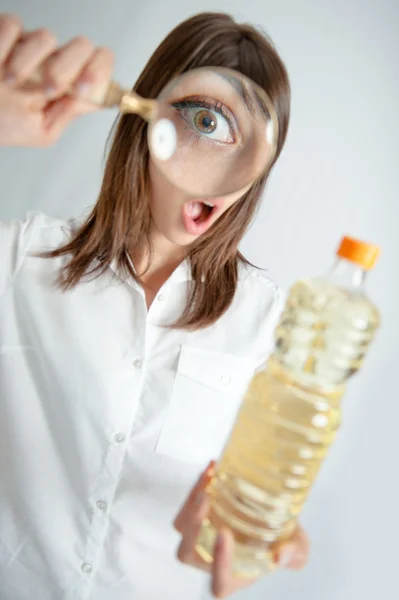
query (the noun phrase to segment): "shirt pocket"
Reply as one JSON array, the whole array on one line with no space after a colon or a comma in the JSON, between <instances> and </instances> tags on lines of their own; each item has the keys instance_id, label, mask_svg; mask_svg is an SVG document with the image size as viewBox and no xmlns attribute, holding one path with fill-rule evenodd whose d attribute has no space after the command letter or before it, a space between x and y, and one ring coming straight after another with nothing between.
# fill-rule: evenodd
<instances>
[{"instance_id":1,"label":"shirt pocket","mask_svg":"<svg viewBox=\"0 0 399 600\"><path fill-rule=\"evenodd\" d=\"M174 386L155 452L180 460L198 464L211 459L218 458L228 438L242 400L254 372L255 361L251 358L210 351L182 345Z\"/></svg>"}]
</instances>

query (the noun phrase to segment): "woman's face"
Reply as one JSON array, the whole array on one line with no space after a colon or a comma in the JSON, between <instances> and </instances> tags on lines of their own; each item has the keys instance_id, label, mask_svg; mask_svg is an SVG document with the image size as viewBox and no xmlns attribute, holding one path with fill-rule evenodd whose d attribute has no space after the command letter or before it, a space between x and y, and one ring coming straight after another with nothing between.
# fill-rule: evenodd
<instances>
[{"instance_id":1,"label":"woman's face","mask_svg":"<svg viewBox=\"0 0 399 600\"><path fill-rule=\"evenodd\" d=\"M242 75L228 70L201 69L188 72L172 81L162 92L157 122L149 128L149 141L152 154L149 165L151 191L150 205L154 225L169 241L179 246L188 246L207 231L229 208L241 198L265 169L268 157L272 156L273 145L269 138L271 121L268 109L270 102L264 91ZM225 196L220 195L231 189L240 191ZM190 192L185 194L180 188Z\"/></svg>"},{"instance_id":2,"label":"woman's face","mask_svg":"<svg viewBox=\"0 0 399 600\"><path fill-rule=\"evenodd\" d=\"M181 247L189 246L202 235L234 204L240 199L247 190L234 193L227 196L209 199L194 198L187 195L172 185L156 167L150 157L149 165L150 187L150 208L153 224L157 232L174 245Z\"/></svg>"}]
</instances>

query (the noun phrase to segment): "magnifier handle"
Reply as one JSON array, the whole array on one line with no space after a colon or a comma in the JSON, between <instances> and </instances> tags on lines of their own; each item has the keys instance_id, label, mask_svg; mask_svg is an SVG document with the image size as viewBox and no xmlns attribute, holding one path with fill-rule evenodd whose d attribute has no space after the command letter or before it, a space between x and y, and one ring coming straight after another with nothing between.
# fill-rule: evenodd
<instances>
[{"instance_id":1,"label":"magnifier handle","mask_svg":"<svg viewBox=\"0 0 399 600\"><path fill-rule=\"evenodd\" d=\"M155 112L158 104L155 100L145 99L134 92L123 88L115 81L111 81L95 88L85 99L86 100L104 108L117 107L123 113L130 113L137 114L146 120L149 120L155 116ZM29 81L30 84L41 86L44 85L44 76L41 70L38 70L30 76ZM72 87L67 93L74 95Z\"/></svg>"}]
</instances>

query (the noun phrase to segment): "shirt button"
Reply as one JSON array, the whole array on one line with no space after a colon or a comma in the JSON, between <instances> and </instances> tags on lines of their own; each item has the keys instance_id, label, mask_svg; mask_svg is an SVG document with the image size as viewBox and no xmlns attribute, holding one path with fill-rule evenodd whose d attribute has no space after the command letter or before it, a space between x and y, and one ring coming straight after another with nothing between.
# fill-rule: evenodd
<instances>
[{"instance_id":1,"label":"shirt button","mask_svg":"<svg viewBox=\"0 0 399 600\"><path fill-rule=\"evenodd\" d=\"M102 500L98 500L96 503L97 508L102 511L106 511L108 507L108 503Z\"/></svg>"},{"instance_id":2,"label":"shirt button","mask_svg":"<svg viewBox=\"0 0 399 600\"><path fill-rule=\"evenodd\" d=\"M123 443L125 441L126 437L124 433L117 433L114 437L115 441L118 443Z\"/></svg>"},{"instance_id":3,"label":"shirt button","mask_svg":"<svg viewBox=\"0 0 399 600\"><path fill-rule=\"evenodd\" d=\"M164 295L160 294L159 294L157 298L159 302L160 302L164 301L165 297Z\"/></svg>"},{"instance_id":4,"label":"shirt button","mask_svg":"<svg viewBox=\"0 0 399 600\"><path fill-rule=\"evenodd\" d=\"M143 364L142 360L140 359L135 359L133 362L133 366L138 369L141 369Z\"/></svg>"},{"instance_id":5,"label":"shirt button","mask_svg":"<svg viewBox=\"0 0 399 600\"><path fill-rule=\"evenodd\" d=\"M81 569L83 573L89 574L92 572L93 568L91 564L89 563L84 563L81 565Z\"/></svg>"},{"instance_id":6,"label":"shirt button","mask_svg":"<svg viewBox=\"0 0 399 600\"><path fill-rule=\"evenodd\" d=\"M220 379L221 383L226 386L231 382L231 377L228 375L223 375Z\"/></svg>"}]
</instances>

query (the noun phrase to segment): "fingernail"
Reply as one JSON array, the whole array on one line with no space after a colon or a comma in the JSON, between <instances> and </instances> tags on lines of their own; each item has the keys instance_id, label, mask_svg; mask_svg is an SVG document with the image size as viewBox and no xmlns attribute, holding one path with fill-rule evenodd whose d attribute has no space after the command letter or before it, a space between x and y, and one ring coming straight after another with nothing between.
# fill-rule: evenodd
<instances>
[{"instance_id":1,"label":"fingernail","mask_svg":"<svg viewBox=\"0 0 399 600\"><path fill-rule=\"evenodd\" d=\"M216 461L215 460L211 460L207 468L206 473L211 472L213 473L215 469L216 465Z\"/></svg>"},{"instance_id":2,"label":"fingernail","mask_svg":"<svg viewBox=\"0 0 399 600\"><path fill-rule=\"evenodd\" d=\"M215 552L219 552L223 547L224 540L224 536L223 531L219 531L216 538L215 545Z\"/></svg>"},{"instance_id":3,"label":"fingernail","mask_svg":"<svg viewBox=\"0 0 399 600\"><path fill-rule=\"evenodd\" d=\"M213 459L209 464L205 471L203 475L204 480L206 481L210 479L214 476L215 473L216 463Z\"/></svg>"},{"instance_id":4,"label":"fingernail","mask_svg":"<svg viewBox=\"0 0 399 600\"><path fill-rule=\"evenodd\" d=\"M285 568L289 567L294 557L295 551L294 547L292 545L287 544L287 545L282 547L279 552L278 555L277 563L280 567Z\"/></svg>"},{"instance_id":5,"label":"fingernail","mask_svg":"<svg viewBox=\"0 0 399 600\"><path fill-rule=\"evenodd\" d=\"M74 88L78 95L83 96L87 96L91 88L91 84L87 82L80 82L76 84Z\"/></svg>"}]
</instances>

